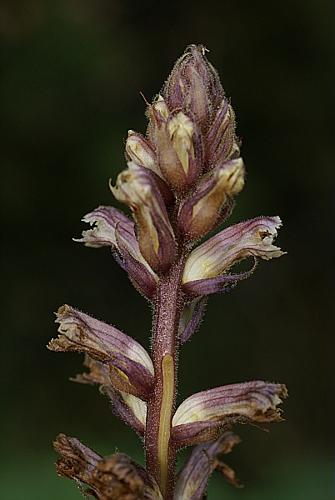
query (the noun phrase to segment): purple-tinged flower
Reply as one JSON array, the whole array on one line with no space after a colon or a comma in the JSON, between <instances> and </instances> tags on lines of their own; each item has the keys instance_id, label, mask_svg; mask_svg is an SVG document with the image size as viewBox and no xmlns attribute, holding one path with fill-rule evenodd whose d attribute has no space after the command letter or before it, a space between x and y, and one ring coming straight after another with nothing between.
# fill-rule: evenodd
<instances>
[{"instance_id":1,"label":"purple-tinged flower","mask_svg":"<svg viewBox=\"0 0 335 500\"><path fill-rule=\"evenodd\" d=\"M218 75L216 71L208 61L205 56L206 49L202 46L190 45L186 50L182 57L177 61L165 85L163 92L164 97L170 110L181 109L194 116L197 122L203 130L207 128L213 112L218 106L224 95L224 92Z\"/></svg>"},{"instance_id":2,"label":"purple-tinged flower","mask_svg":"<svg viewBox=\"0 0 335 500\"><path fill-rule=\"evenodd\" d=\"M219 222L221 222L226 211L221 209L224 207L230 210L231 199L241 191L244 185L244 177L245 171L242 158L239 158L222 164L206 175L201 179L194 192L187 198L181 204L178 216L178 225L183 234L190 240L196 239L205 235Z\"/></svg>"},{"instance_id":3,"label":"purple-tinged flower","mask_svg":"<svg viewBox=\"0 0 335 500\"><path fill-rule=\"evenodd\" d=\"M177 191L181 191L195 182L199 175L202 169L202 158L203 156L201 138L197 125L191 117L179 110L169 113L161 96L149 108L150 125L149 128L149 137L155 146L159 168L161 174L168 184Z\"/></svg>"},{"instance_id":4,"label":"purple-tinged flower","mask_svg":"<svg viewBox=\"0 0 335 500\"><path fill-rule=\"evenodd\" d=\"M112 248L114 255L121 266L128 274L137 289L147 297L151 299L155 292L158 278L142 255L135 234L135 223L120 211L110 206L100 206L83 217L83 222L89 223L92 227L88 230L83 231L82 238L73 240L77 242L83 243L87 246L96 248L108 246Z\"/></svg>"},{"instance_id":5,"label":"purple-tinged flower","mask_svg":"<svg viewBox=\"0 0 335 500\"><path fill-rule=\"evenodd\" d=\"M215 441L199 445L194 448L189 458L180 473L176 484L174 500L202 500L206 492L208 480L215 469L219 470L228 482L239 487L234 471L220 460L220 456L230 453L235 445L240 442L240 438L232 432L225 432Z\"/></svg>"},{"instance_id":6,"label":"purple-tinged flower","mask_svg":"<svg viewBox=\"0 0 335 500\"><path fill-rule=\"evenodd\" d=\"M277 422L281 420L281 412L277 407L287 395L287 391L285 385L269 383L261 381L253 381L251 382L228 385L197 393L189 397L177 408L172 421L172 438L175 444L180 447L208 441L216 438L224 426L236 423L260 423Z\"/></svg>"},{"instance_id":7,"label":"purple-tinged flower","mask_svg":"<svg viewBox=\"0 0 335 500\"><path fill-rule=\"evenodd\" d=\"M49 342L48 347L52 351L75 352L82 352L99 361L107 364L112 385L117 389L145 399L150 396L152 390L154 378L154 371L152 361L146 350L136 341L112 326L108 325L70 307L65 305L58 310L56 322L60 324L59 329L59 336Z\"/></svg>"},{"instance_id":8,"label":"purple-tinged flower","mask_svg":"<svg viewBox=\"0 0 335 500\"><path fill-rule=\"evenodd\" d=\"M279 217L259 217L254 219L234 225L220 232L202 244L192 251L186 262L183 278L184 287L185 291L192 293L193 281L211 279L217 277L220 281L220 275L226 272L236 263L248 257L256 257L266 260L281 256L285 253L271 243L277 235L277 230L281 225L281 221Z\"/></svg>"},{"instance_id":9,"label":"purple-tinged flower","mask_svg":"<svg viewBox=\"0 0 335 500\"><path fill-rule=\"evenodd\" d=\"M116 453L108 457L102 457L81 443L78 439L61 434L56 439L53 446L60 456L57 462L57 471L59 475L67 477L89 486L89 490L83 492L85 496L92 495L99 500L163 500L157 484L153 478L140 466L129 457L122 453Z\"/></svg>"},{"instance_id":10,"label":"purple-tinged flower","mask_svg":"<svg viewBox=\"0 0 335 500\"><path fill-rule=\"evenodd\" d=\"M152 269L157 272L165 272L175 259L176 253L176 244L166 208L161 194L150 171L149 170L138 166L130 161L128 169L122 172L118 175L116 186L111 188L115 198L129 206L132 210L137 224L138 232L138 240L141 253Z\"/></svg>"},{"instance_id":11,"label":"purple-tinged flower","mask_svg":"<svg viewBox=\"0 0 335 500\"><path fill-rule=\"evenodd\" d=\"M88 247L98 248L106 246L117 246L115 231L116 227L121 223L126 227L129 227L129 232L132 232L134 224L128 217L119 210L110 206L100 206L91 212L85 215L82 219L82 221L91 225L91 228L82 232L82 238L74 239L75 242L83 243ZM134 243L136 243L135 234L132 243L132 251L137 257L139 259L143 258L136 250Z\"/></svg>"}]
</instances>

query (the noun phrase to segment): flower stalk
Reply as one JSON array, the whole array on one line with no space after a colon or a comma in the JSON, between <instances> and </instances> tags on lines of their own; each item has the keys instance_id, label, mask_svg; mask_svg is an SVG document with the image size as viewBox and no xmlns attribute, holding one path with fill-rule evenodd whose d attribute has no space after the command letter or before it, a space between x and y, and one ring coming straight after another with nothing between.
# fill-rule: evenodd
<instances>
[{"instance_id":1,"label":"flower stalk","mask_svg":"<svg viewBox=\"0 0 335 500\"><path fill-rule=\"evenodd\" d=\"M109 247L117 263L125 270L133 285L151 304L153 311L151 353L147 352L138 342L115 327L97 320L69 306L62 306L57 314L59 336L47 345L53 351L75 351L84 353L86 372L75 377L74 381L98 386L111 402L113 411L143 439L146 464L145 469L122 453L102 457L76 439L60 434L53 445L60 456L57 466L58 473L79 482L85 495L102 500L122 499L127 500L200 500L205 498L208 479L216 468L230 484L238 485L235 472L219 458L230 452L240 439L231 430L236 424L249 423L258 425L282 420L279 406L287 394L285 386L260 380L223 386L195 393L177 407L178 366L179 350L193 335L201 323L209 295L230 290L240 281L252 275L258 261L280 257L283 253L273 242L281 225L280 217L259 217L222 229L245 182L245 166L240 154L240 143L235 132L235 115L222 87L217 73L207 59L204 47L192 45L176 63L161 93L148 105L147 114L149 122L146 136L130 129L125 149L128 168L119 174L114 187L111 183L112 194L132 211L132 219L113 207L101 206L87 214L82 220L91 226L77 241L94 248ZM176 476L176 456L180 447L195 446L189 459ZM237 274L231 271L235 264L248 257L254 261L251 270ZM207 238L212 229L218 229L217 235ZM199 246L198 241L207 237Z\"/></svg>"},{"instance_id":2,"label":"flower stalk","mask_svg":"<svg viewBox=\"0 0 335 500\"><path fill-rule=\"evenodd\" d=\"M183 305L182 278L185 258L181 257L166 276L162 278L158 287L155 303L153 339L152 351L155 374L155 384L153 396L148 402L147 429L145 441L146 445L146 456L147 470L158 480L163 494L169 499L173 486L174 477L175 451L170 442L172 420L176 397L178 342L178 332L181 312Z\"/></svg>"}]
</instances>

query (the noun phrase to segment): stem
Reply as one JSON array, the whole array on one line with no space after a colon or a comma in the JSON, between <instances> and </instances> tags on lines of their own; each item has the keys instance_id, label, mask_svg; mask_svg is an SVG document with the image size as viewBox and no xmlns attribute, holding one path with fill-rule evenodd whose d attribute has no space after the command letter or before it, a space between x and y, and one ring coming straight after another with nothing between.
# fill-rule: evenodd
<instances>
[{"instance_id":1,"label":"stem","mask_svg":"<svg viewBox=\"0 0 335 500\"><path fill-rule=\"evenodd\" d=\"M167 500L171 499L173 495L175 460L175 451L170 443L171 424L176 396L177 374L177 357L178 343L177 338L180 316L183 303L183 298L181 288L181 280L185 258L181 258L159 282L155 306L152 353L155 372L155 386L153 396L148 402L148 409L145 441L147 470L156 480L160 486L163 497Z\"/></svg>"}]
</instances>

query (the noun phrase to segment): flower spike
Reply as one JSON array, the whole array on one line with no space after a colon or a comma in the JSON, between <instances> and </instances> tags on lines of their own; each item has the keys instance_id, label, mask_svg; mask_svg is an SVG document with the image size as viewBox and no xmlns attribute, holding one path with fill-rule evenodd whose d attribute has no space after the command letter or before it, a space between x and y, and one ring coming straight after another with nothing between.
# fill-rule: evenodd
<instances>
[{"instance_id":1,"label":"flower spike","mask_svg":"<svg viewBox=\"0 0 335 500\"><path fill-rule=\"evenodd\" d=\"M151 357L140 344L114 327L97 320L68 306L63 306L58 312L59 336L48 344L50 350L84 352L87 370L73 379L77 382L99 386L99 391L109 398L113 412L139 435L144 444L146 471L121 452L104 458L72 438L60 434L54 445L61 457L57 465L57 472L89 487L85 493L101 500L204 500L210 474L216 469L232 484L238 485L234 471L220 460L220 455L227 454L240 439L229 430L236 423L262 424L281 420L279 405L288 393L284 385L259 381L223 386L197 393L185 400L176 410L178 375L177 363L179 350L195 333L203 318L209 295L229 291L240 281L252 275L259 261L280 257L284 252L273 243L281 223L279 217L259 217L228 227L214 235L210 233L226 222L234 207L236 198L244 187L245 177L244 162L240 155L240 142L236 135L235 113L223 89L218 74L206 57L207 48L191 44L177 61L160 94L150 103L146 100L148 124L146 135L130 130L124 147L128 168L119 174L111 190L117 200L127 205L131 211L130 218L114 207L100 206L82 219L91 226L78 241L90 247L109 247L116 261L127 273L133 286L149 300L153 309L152 322ZM176 479L175 468L178 450L186 446L196 446ZM253 269L237 273L232 270L234 265L246 258L254 259ZM202 244L194 246L202 238Z\"/></svg>"}]
</instances>

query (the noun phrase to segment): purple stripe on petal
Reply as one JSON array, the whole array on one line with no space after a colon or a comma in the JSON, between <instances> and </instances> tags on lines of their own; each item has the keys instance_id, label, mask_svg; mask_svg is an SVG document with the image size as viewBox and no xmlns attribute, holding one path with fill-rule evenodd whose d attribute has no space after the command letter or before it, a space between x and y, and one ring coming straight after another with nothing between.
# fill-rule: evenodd
<instances>
[{"instance_id":1,"label":"purple stripe on petal","mask_svg":"<svg viewBox=\"0 0 335 500\"><path fill-rule=\"evenodd\" d=\"M187 260L185 266L183 278L183 283L204 279L213 278L229 270L229 268L241 260L251 256L267 260L283 255L282 251L271 243L277 235L277 230L281 225L281 221L279 217L259 217L254 219L234 225L220 232L193 250Z\"/></svg>"},{"instance_id":2,"label":"purple stripe on petal","mask_svg":"<svg viewBox=\"0 0 335 500\"><path fill-rule=\"evenodd\" d=\"M66 305L61 307L58 312L56 322L60 324L58 338L52 339L48 345L49 350L60 351L70 351L83 352L97 360L108 364L113 371L113 377L120 387L123 380L122 390L128 390L134 394L147 397L153 384L153 365L150 357L143 347L133 339L112 326L108 325Z\"/></svg>"}]
</instances>

